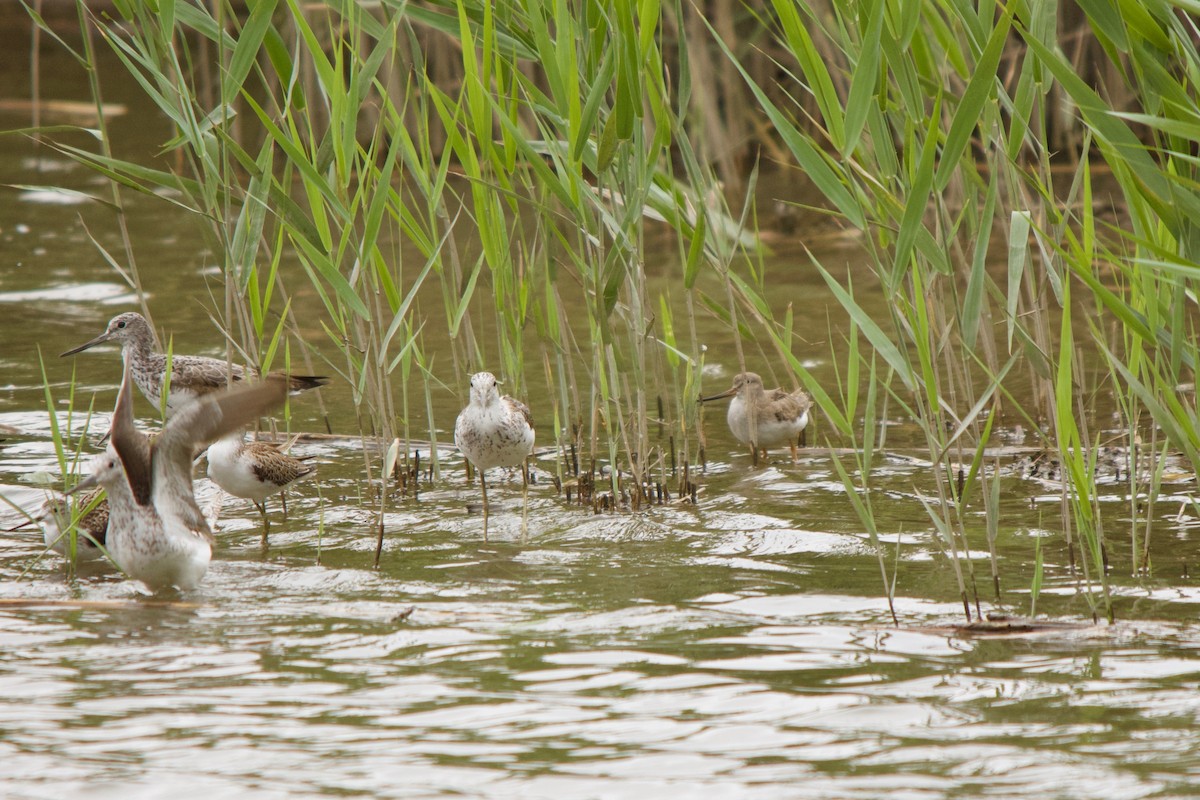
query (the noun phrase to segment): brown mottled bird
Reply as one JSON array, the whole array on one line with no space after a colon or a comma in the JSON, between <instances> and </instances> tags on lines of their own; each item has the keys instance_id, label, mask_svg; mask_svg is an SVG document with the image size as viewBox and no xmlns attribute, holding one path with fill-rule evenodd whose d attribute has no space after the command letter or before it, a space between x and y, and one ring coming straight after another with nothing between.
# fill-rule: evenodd
<instances>
[{"instance_id":1,"label":"brown mottled bird","mask_svg":"<svg viewBox=\"0 0 1200 800\"><path fill-rule=\"evenodd\" d=\"M103 560L103 553L100 548L105 545L108 525L109 506L103 490L98 488L86 493L77 500L74 514L90 508L73 520L73 512L68 497L56 495L48 498L28 520L5 531L15 532L34 524L41 525L47 549L67 557L71 557L70 528L73 522L76 532L74 558L79 561Z\"/></svg>"},{"instance_id":2,"label":"brown mottled bird","mask_svg":"<svg viewBox=\"0 0 1200 800\"><path fill-rule=\"evenodd\" d=\"M266 498L277 493L281 493L290 485L313 474L316 470L302 459L283 452L274 444L256 441L246 442L244 432L238 432L222 439L210 446L207 452L209 477L226 492L237 497L251 500L260 511L263 521L263 538L265 542L270 529L265 505Z\"/></svg>"},{"instance_id":3,"label":"brown mottled bird","mask_svg":"<svg viewBox=\"0 0 1200 800\"><path fill-rule=\"evenodd\" d=\"M759 450L765 459L768 449L789 444L794 462L797 455L796 445L799 434L807 425L811 399L800 388L791 394L781 389L765 390L760 376L749 371L735 375L732 387L725 392L701 398L701 403L733 396L727 414L727 422L735 438L742 443L750 446L756 464Z\"/></svg>"}]
</instances>

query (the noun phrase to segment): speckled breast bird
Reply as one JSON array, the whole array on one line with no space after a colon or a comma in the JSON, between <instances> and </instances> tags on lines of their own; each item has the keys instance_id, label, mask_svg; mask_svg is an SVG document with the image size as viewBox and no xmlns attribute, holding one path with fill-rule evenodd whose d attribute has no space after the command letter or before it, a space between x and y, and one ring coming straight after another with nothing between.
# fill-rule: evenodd
<instances>
[{"instance_id":1,"label":"speckled breast bird","mask_svg":"<svg viewBox=\"0 0 1200 800\"><path fill-rule=\"evenodd\" d=\"M106 342L115 341L121 343L123 359L131 366L133 379L143 394L156 408L161 406L162 387L166 379L167 355L156 351L153 332L145 318L137 312L127 312L116 316L108 324L104 332L90 341L62 353L62 357L73 355ZM171 372L166 407L168 417L187 402L258 376L257 370L210 357L173 354L171 358ZM320 376L287 375L289 391L299 391L323 386L328 380ZM279 377L283 373L271 373Z\"/></svg>"},{"instance_id":2,"label":"speckled breast bird","mask_svg":"<svg viewBox=\"0 0 1200 800\"><path fill-rule=\"evenodd\" d=\"M71 557L71 527L73 522L76 530L74 558L78 561L102 560L104 556L101 549L105 544L108 524L109 508L103 489L97 487L77 498L74 513L71 507L70 497L62 495L51 496L26 521L14 527L3 529L7 532L16 532L35 524L41 527L46 548L65 557ZM72 517L86 509L86 511L73 520Z\"/></svg>"},{"instance_id":3,"label":"speckled breast bird","mask_svg":"<svg viewBox=\"0 0 1200 800\"><path fill-rule=\"evenodd\" d=\"M479 472L485 521L488 513L488 503L485 474L486 470L496 467L509 467L522 466L533 451L535 436L533 421L528 406L509 396L499 394L496 377L488 372L480 372L473 375L470 382L470 401L457 417L455 427L455 443L464 456Z\"/></svg>"},{"instance_id":4,"label":"speckled breast bird","mask_svg":"<svg viewBox=\"0 0 1200 800\"><path fill-rule=\"evenodd\" d=\"M194 449L241 429L286 400L287 384L283 378L272 378L232 390L209 394L181 407L153 440L135 427L132 406L132 368L126 360L106 452L93 458L91 475L75 486L72 493L103 485L109 500L108 553L122 570L154 591L172 587L188 591L199 584L211 559L213 540L211 530L195 499L192 472Z\"/></svg>"}]
</instances>

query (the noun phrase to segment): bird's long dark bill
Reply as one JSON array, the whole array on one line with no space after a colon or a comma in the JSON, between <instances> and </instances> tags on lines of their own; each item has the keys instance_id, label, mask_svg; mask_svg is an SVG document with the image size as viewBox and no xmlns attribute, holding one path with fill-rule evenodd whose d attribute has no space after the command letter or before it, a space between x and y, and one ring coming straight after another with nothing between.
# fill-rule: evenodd
<instances>
[{"instance_id":1,"label":"bird's long dark bill","mask_svg":"<svg viewBox=\"0 0 1200 800\"><path fill-rule=\"evenodd\" d=\"M727 398L737 394L736 386L726 391L718 394L699 398L699 402L703 403L705 402Z\"/></svg>"},{"instance_id":2,"label":"bird's long dark bill","mask_svg":"<svg viewBox=\"0 0 1200 800\"><path fill-rule=\"evenodd\" d=\"M92 347L103 343L109 341L107 332L81 345L64 352L60 354L60 357L64 357L79 353Z\"/></svg>"},{"instance_id":3,"label":"bird's long dark bill","mask_svg":"<svg viewBox=\"0 0 1200 800\"><path fill-rule=\"evenodd\" d=\"M64 496L72 496L83 490L92 488L100 484L96 475L89 475L77 483L71 488L64 492Z\"/></svg>"}]
</instances>

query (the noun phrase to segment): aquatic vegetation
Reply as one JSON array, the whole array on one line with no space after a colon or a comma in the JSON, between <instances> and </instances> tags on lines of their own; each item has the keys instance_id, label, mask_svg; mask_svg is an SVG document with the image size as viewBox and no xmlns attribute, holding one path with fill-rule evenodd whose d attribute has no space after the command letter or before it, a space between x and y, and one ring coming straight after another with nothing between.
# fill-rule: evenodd
<instances>
[{"instance_id":1,"label":"aquatic vegetation","mask_svg":"<svg viewBox=\"0 0 1200 800\"><path fill-rule=\"evenodd\" d=\"M966 538L973 503L985 505L995 584L995 493L981 471L998 415L1022 418L1041 431L1064 465L1061 522L1071 556L1097 615L1113 616L1107 581L1111 553L1096 501L1096 446L1117 436L1132 450L1147 436L1155 453L1163 437L1186 453L1196 473L1196 404L1173 389L1194 374L1196 332L1193 215L1200 197L1195 187L1196 162L1187 152L1197 130L1179 119L1200 110L1190 75L1200 65L1189 26L1170 2L1154 3L1153 21L1125 11L1086 20L1093 35L1120 77L1106 95L1093 90L1057 46L1055 9L918 6L897 23L886 8L833 0L819 7L776 1L771 28L785 71L812 94L771 97L729 44L721 44L795 162L822 195L832 214L862 232L866 266L889 302L890 317L879 320L861 309L862 276L841 279L822 264L813 263L871 347L860 359L886 364L885 389L925 435L935 481L935 497L921 500L954 567L964 607L979 603ZM1080 139L1056 159L1047 130L1062 99L1068 99ZM1092 187L1096 170L1107 170L1121 192L1116 221L1105 219ZM1124 423L1121 431L1095 430L1095 398L1111 396ZM846 413L830 413L844 434L861 439L851 425L858 387L848 384L841 399ZM1153 503L1157 482L1144 483L1130 470L1129 515L1137 521L1143 490ZM1150 527L1133 523L1129 569L1141 569ZM789 350L784 322L764 319L778 348ZM762 306L763 293L744 281L736 286L751 308ZM869 470L862 469L856 485L870 495ZM987 269L999 253L1008 268L1000 273ZM1107 362L1088 370L1097 347ZM1027 393L1008 388L1016 379L1030 387ZM817 394L822 409L834 403ZM1155 48L1135 46L1151 38Z\"/></svg>"},{"instance_id":2,"label":"aquatic vegetation","mask_svg":"<svg viewBox=\"0 0 1200 800\"><path fill-rule=\"evenodd\" d=\"M433 480L441 476L435 394L486 368L504 377L515 396L545 396L550 412L541 439L555 442L554 481L569 496L599 508L640 508L663 501L663 486L694 499L694 469L706 461L697 403L705 359L699 328L715 318L732 342L737 373L759 362L784 365L812 397L827 444L852 446L855 469L834 463L877 552L889 598L893 591L874 519L871 475L893 419L914 420L930 480L915 492L935 547L946 555L965 614L983 613L971 539L986 540L994 599L1003 602L996 543L1002 529L996 439L1004 427L1024 424L1063 464L1059 526L1093 614L1110 617L1111 530L1097 504L1096 448L1115 439L1138 459L1180 449L1195 473L1200 451L1195 398L1175 389L1194 380L1196 279L1195 89L1187 77L1200 66L1186 21L1164 0L1142 15L1124 8L1105 18L1059 18L1053 8L920 5L900 20L886 3L752 3L736 20L725 7L619 3L541 8L485 3L254 3L241 16L228 4L172 4L170 14L118 0L114 20L79 9L90 66L94 35L105 42L176 132L164 149L172 168L115 158L103 129L98 152L56 140L53 146L110 178L116 208L127 190L157 195L190 211L209 234L226 281L212 312L239 358L260 368L336 374L351 393L381 553L385 511L422 473L413 441L421 441ZM804 364L809 312L773 292L783 266L765 259L755 193L761 172L730 155L750 124L762 130L754 139L809 182L823 201L817 212L856 234L856 268L844 271L808 253L789 268L819 276L845 315L829 338L850 354L836 387L822 387ZM1127 470L1130 571L1149 569L1150 522L1162 468ZM1113 79L1100 95L1057 47L1059 24L1088 35L1081 49ZM319 298L323 343L302 336L292 299L301 291ZM647 238L668 234L671 263L647 263ZM1120 192L1114 219L1093 184L1101 170ZM886 297L886 315L868 311L867 292ZM1114 408L1120 424L1112 430L1097 412ZM1073 119L1061 126L1059 106L1069 100ZM92 70L96 104L104 76ZM131 286L141 286L129 252Z\"/></svg>"}]
</instances>

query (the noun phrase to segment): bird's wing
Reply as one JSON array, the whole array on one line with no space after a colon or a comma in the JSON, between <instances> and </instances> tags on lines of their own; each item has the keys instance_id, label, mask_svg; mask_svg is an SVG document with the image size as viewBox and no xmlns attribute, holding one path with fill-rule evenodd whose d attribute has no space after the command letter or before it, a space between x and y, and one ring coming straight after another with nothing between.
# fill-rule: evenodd
<instances>
[{"instance_id":1,"label":"bird's wing","mask_svg":"<svg viewBox=\"0 0 1200 800\"><path fill-rule=\"evenodd\" d=\"M122 463L131 492L136 502L143 507L152 504L152 449L147 435L136 428L133 413L133 384L130 365L125 361L121 383L111 425L111 441Z\"/></svg>"},{"instance_id":2,"label":"bird's wing","mask_svg":"<svg viewBox=\"0 0 1200 800\"><path fill-rule=\"evenodd\" d=\"M251 442L246 445L246 449L255 456L252 461L252 470L259 479L265 481L275 481L281 484L287 484L306 476L315 471L315 467L305 464L301 459L279 451L273 444L262 442Z\"/></svg>"},{"instance_id":3,"label":"bird's wing","mask_svg":"<svg viewBox=\"0 0 1200 800\"><path fill-rule=\"evenodd\" d=\"M183 406L168 422L154 444L152 456L154 478L159 491L168 492L178 501L188 506L189 524L195 523L195 530L207 531L208 527L195 501L192 480L193 455L197 449L241 429L274 408L283 405L287 396L287 381L270 377L264 381L222 392L209 394Z\"/></svg>"},{"instance_id":4,"label":"bird's wing","mask_svg":"<svg viewBox=\"0 0 1200 800\"><path fill-rule=\"evenodd\" d=\"M206 394L222 390L228 385L235 385L243 381L245 370L241 365L228 363L223 360L208 357L180 355L172 357L172 381L181 380L186 373L189 388L200 394Z\"/></svg>"},{"instance_id":5,"label":"bird's wing","mask_svg":"<svg viewBox=\"0 0 1200 800\"><path fill-rule=\"evenodd\" d=\"M287 385L284 379L269 377L264 381L205 396L184 406L168 421L155 447L190 468L194 449L241 430L269 411L284 404L287 396Z\"/></svg>"},{"instance_id":6,"label":"bird's wing","mask_svg":"<svg viewBox=\"0 0 1200 800\"><path fill-rule=\"evenodd\" d=\"M760 412L760 419L762 414L773 414L776 420L780 422L789 422L797 419L808 410L811 405L811 400L807 394L801 390L790 393L782 389L774 389L767 393L770 401Z\"/></svg>"},{"instance_id":7,"label":"bird's wing","mask_svg":"<svg viewBox=\"0 0 1200 800\"><path fill-rule=\"evenodd\" d=\"M509 403L513 408L521 413L530 428L535 428L534 422L529 408L525 403L510 396L505 395L503 399Z\"/></svg>"}]
</instances>

